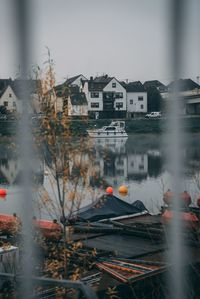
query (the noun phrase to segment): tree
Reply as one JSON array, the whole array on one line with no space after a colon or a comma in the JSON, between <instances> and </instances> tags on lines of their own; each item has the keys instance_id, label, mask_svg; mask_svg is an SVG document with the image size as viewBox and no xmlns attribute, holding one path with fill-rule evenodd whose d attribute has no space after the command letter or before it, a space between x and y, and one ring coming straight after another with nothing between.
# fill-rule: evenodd
<instances>
[{"instance_id":1,"label":"tree","mask_svg":"<svg viewBox=\"0 0 200 299\"><path fill-rule=\"evenodd\" d=\"M147 96L148 110L149 112L154 111L160 111L162 107L162 98L160 93L156 87L152 86L151 86L147 88Z\"/></svg>"},{"instance_id":2,"label":"tree","mask_svg":"<svg viewBox=\"0 0 200 299\"><path fill-rule=\"evenodd\" d=\"M88 192L93 192L93 188L90 184L90 178L94 176L96 172L92 167L93 153L92 143L87 140L77 132L78 136L74 136L71 129L72 123L68 115L68 108L67 101L69 93L69 87L63 84L63 90L59 90L59 95L62 94L63 102L63 108L62 115L58 117L57 104L58 98L55 83L54 65L48 50L48 58L44 72L39 67L37 73L37 82L39 82L37 90L38 98L41 105L41 109L45 116L40 121L41 136L37 140L40 146L45 164L46 171L48 172L48 178L54 194L53 198L44 190L40 191L40 206L43 205L48 210L52 217L57 218L63 225L64 239L67 240L66 232L66 228L68 224L68 220L73 216L73 212L79 209L84 199L86 199ZM84 118L83 122L88 121Z\"/></svg>"},{"instance_id":3,"label":"tree","mask_svg":"<svg viewBox=\"0 0 200 299\"><path fill-rule=\"evenodd\" d=\"M0 114L7 114L8 112L8 111L6 107L2 105L1 107L0 105Z\"/></svg>"}]
</instances>

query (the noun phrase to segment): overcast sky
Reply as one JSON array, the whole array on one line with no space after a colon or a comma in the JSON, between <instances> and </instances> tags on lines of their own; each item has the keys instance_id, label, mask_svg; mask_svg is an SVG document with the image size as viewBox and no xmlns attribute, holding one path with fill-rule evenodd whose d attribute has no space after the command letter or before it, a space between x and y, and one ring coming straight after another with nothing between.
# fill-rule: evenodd
<instances>
[{"instance_id":1,"label":"overcast sky","mask_svg":"<svg viewBox=\"0 0 200 299\"><path fill-rule=\"evenodd\" d=\"M165 83L170 82L173 78L170 65L170 39L171 21L169 11L169 0L70 0L33 0L34 6L32 10L34 36L31 34L34 52L33 62L42 65L46 58L46 45L50 48L55 64L57 79L61 83L65 78L82 73L87 77L107 73L120 79L139 80L143 81L157 79ZM185 17L184 46L184 58L185 64L183 70L182 77L196 80L196 76L200 75L200 25L199 16L200 6L198 0L189 0ZM13 16L10 5L13 0L0 0L0 78L13 77L17 71L17 63L14 54L16 50L17 39L14 29Z\"/></svg>"}]
</instances>

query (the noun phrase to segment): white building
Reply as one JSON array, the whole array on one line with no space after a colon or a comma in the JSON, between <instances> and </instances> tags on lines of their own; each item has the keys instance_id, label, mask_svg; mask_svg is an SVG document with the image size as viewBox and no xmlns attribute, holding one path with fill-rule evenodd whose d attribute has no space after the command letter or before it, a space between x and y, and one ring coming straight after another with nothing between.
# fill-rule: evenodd
<instances>
[{"instance_id":1,"label":"white building","mask_svg":"<svg viewBox=\"0 0 200 299\"><path fill-rule=\"evenodd\" d=\"M62 84L57 86L53 89L47 93L46 97L43 98L41 103L40 104L41 110L45 111L45 102L46 102L50 101L52 106L53 104L57 113L62 113L65 107L67 108L67 112L68 116L72 117L81 116L87 116L88 114L88 105L85 93L83 93L78 85L69 85L65 82ZM43 105L43 110L42 108Z\"/></svg>"},{"instance_id":2,"label":"white building","mask_svg":"<svg viewBox=\"0 0 200 299\"><path fill-rule=\"evenodd\" d=\"M179 90L178 95L179 100L180 98L180 113L183 114L200 114L200 86L195 82L190 79L179 79L178 81L174 81L170 83L167 87L167 92L162 92L161 95L165 103L167 109L167 105L170 100L174 100L173 99L171 95L171 92L173 92L173 88L175 87Z\"/></svg>"},{"instance_id":3,"label":"white building","mask_svg":"<svg viewBox=\"0 0 200 299\"><path fill-rule=\"evenodd\" d=\"M88 116L88 105L85 93L84 94L81 90L80 92L79 86L71 86L70 89L70 93L68 97L68 115L72 117L77 116Z\"/></svg>"},{"instance_id":4,"label":"white building","mask_svg":"<svg viewBox=\"0 0 200 299\"><path fill-rule=\"evenodd\" d=\"M100 77L94 77L96 78L91 77L90 80L84 82L83 86L83 90L86 95L88 103L88 110L90 115L97 118L112 118L121 117L121 118L126 116L126 90L122 84L115 78L105 75Z\"/></svg>"},{"instance_id":5,"label":"white building","mask_svg":"<svg viewBox=\"0 0 200 299\"><path fill-rule=\"evenodd\" d=\"M127 84L126 83L127 99L127 117L131 118L134 117L135 113L146 113L147 111L147 93L144 88L141 82L137 81L138 82L131 82Z\"/></svg>"},{"instance_id":6,"label":"white building","mask_svg":"<svg viewBox=\"0 0 200 299\"><path fill-rule=\"evenodd\" d=\"M10 83L8 86L7 86L1 91L0 96L0 106L4 106L7 110L8 111L12 113L12 112L16 112L21 113L22 109L21 101L18 99Z\"/></svg>"}]
</instances>

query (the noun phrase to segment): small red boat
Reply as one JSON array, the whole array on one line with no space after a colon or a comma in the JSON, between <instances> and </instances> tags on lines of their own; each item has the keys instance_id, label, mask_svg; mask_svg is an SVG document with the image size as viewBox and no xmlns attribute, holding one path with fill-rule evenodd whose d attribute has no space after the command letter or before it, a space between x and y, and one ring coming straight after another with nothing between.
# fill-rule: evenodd
<instances>
[{"instance_id":1,"label":"small red boat","mask_svg":"<svg viewBox=\"0 0 200 299\"><path fill-rule=\"evenodd\" d=\"M45 238L51 240L60 240L62 236L62 227L57 221L57 220L50 221L48 220L38 220L35 218L34 217L33 221L36 232L39 231L42 235Z\"/></svg>"},{"instance_id":2,"label":"small red boat","mask_svg":"<svg viewBox=\"0 0 200 299\"><path fill-rule=\"evenodd\" d=\"M21 221L19 217L14 213L13 215L5 214L0 214L0 234L3 235L14 235L19 232L19 231L21 227Z\"/></svg>"}]
</instances>

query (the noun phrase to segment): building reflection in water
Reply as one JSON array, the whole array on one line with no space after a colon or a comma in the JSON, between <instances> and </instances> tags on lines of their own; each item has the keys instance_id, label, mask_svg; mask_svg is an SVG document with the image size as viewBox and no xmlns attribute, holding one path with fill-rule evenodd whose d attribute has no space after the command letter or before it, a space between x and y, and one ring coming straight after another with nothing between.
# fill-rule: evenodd
<instances>
[{"instance_id":1,"label":"building reflection in water","mask_svg":"<svg viewBox=\"0 0 200 299\"><path fill-rule=\"evenodd\" d=\"M0 184L3 185L18 185L20 184L21 174L21 162L18 154L13 143L7 143L9 144L5 144L1 145L0 158ZM33 182L37 184L43 184L44 174L44 168L42 160L38 159L35 159L33 163Z\"/></svg>"}]
</instances>

